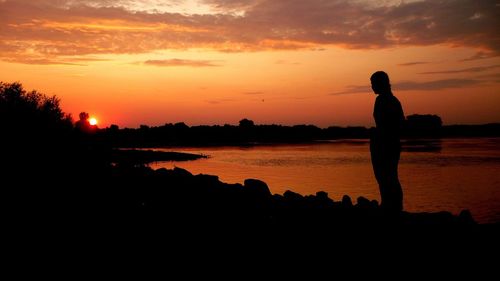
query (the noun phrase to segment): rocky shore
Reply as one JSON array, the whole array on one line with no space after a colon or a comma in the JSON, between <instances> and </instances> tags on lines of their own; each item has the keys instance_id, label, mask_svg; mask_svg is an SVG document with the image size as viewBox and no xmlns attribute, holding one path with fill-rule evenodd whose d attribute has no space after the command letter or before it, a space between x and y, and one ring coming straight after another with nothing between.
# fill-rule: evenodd
<instances>
[{"instance_id":1,"label":"rocky shore","mask_svg":"<svg viewBox=\"0 0 500 281\"><path fill-rule=\"evenodd\" d=\"M426 213L415 213L403 212L398 214L386 213L380 208L377 201L361 197L354 201L346 194L339 200L331 199L326 192L319 192L314 195L302 195L288 190L283 194L272 194L265 182L255 179L246 179L243 184L228 184L220 181L216 175L193 175L189 171L179 168L154 170L147 167L115 167L112 172L113 183L105 185L109 188L99 191L107 195L100 198L108 198L99 206L105 210L122 210L122 214L133 214L139 221L163 224L180 224L214 226L251 226L262 228L303 227L329 229L339 229L347 226L356 227L380 227L384 226L397 227L425 227L429 226L450 227L473 227L477 226L469 211L465 210L458 215L454 215L448 212Z\"/></svg>"}]
</instances>

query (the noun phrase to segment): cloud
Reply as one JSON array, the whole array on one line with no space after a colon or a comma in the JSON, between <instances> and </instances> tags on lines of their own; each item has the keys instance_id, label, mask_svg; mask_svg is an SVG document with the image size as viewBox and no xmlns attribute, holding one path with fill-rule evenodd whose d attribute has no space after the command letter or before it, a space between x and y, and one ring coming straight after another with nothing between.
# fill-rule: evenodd
<instances>
[{"instance_id":1,"label":"cloud","mask_svg":"<svg viewBox=\"0 0 500 281\"><path fill-rule=\"evenodd\" d=\"M276 59L275 64L284 65L301 65L299 64L301 63L292 61L284 60L277 60Z\"/></svg>"},{"instance_id":2,"label":"cloud","mask_svg":"<svg viewBox=\"0 0 500 281\"><path fill-rule=\"evenodd\" d=\"M474 73L481 72L493 69L499 68L500 66L500 65L492 65L490 66L474 67L462 69L454 70L437 71L423 72L417 74L447 74L466 73Z\"/></svg>"},{"instance_id":3,"label":"cloud","mask_svg":"<svg viewBox=\"0 0 500 281\"><path fill-rule=\"evenodd\" d=\"M496 83L500 83L500 73L494 73L492 74L485 74L477 76L476 77L476 78L481 79L485 79L485 82Z\"/></svg>"},{"instance_id":4,"label":"cloud","mask_svg":"<svg viewBox=\"0 0 500 281\"><path fill-rule=\"evenodd\" d=\"M495 78L500 79L500 73L493 73L489 74L483 74L475 77L480 78Z\"/></svg>"},{"instance_id":5,"label":"cloud","mask_svg":"<svg viewBox=\"0 0 500 281\"><path fill-rule=\"evenodd\" d=\"M417 65L428 64L431 62L419 61L415 61L417 62L413 62L401 63L397 65L399 66L412 66Z\"/></svg>"},{"instance_id":6,"label":"cloud","mask_svg":"<svg viewBox=\"0 0 500 281\"><path fill-rule=\"evenodd\" d=\"M63 65L82 66L87 66L84 64L76 63L68 61L64 61L55 59L45 58L4 58L3 61L8 62L15 63L19 63L37 65Z\"/></svg>"},{"instance_id":7,"label":"cloud","mask_svg":"<svg viewBox=\"0 0 500 281\"><path fill-rule=\"evenodd\" d=\"M329 95L335 96L346 95L354 94L369 93L371 92L371 90L370 86L366 85L360 86L362 85L349 85L351 86L347 86L347 89L343 91L330 93Z\"/></svg>"},{"instance_id":8,"label":"cloud","mask_svg":"<svg viewBox=\"0 0 500 281\"><path fill-rule=\"evenodd\" d=\"M234 11L232 12L238 11L243 12L248 10L254 7L259 4L259 0L203 0L199 2L201 2L210 5L220 11Z\"/></svg>"},{"instance_id":9,"label":"cloud","mask_svg":"<svg viewBox=\"0 0 500 281\"><path fill-rule=\"evenodd\" d=\"M403 81L391 84L394 91L431 91L449 89L456 88L460 88L482 84L484 81L472 79L458 79L446 79L430 81L421 82L413 81ZM346 90L344 91L329 94L334 96L341 95L353 94L368 93L372 92L370 86L366 85L357 85L353 86L348 86Z\"/></svg>"},{"instance_id":10,"label":"cloud","mask_svg":"<svg viewBox=\"0 0 500 281\"><path fill-rule=\"evenodd\" d=\"M482 83L482 81L471 79L442 79L444 80L439 80L424 82L406 81L397 83L393 85L393 89L400 91L420 90L425 91L441 90L446 89L455 88L459 88L476 85Z\"/></svg>"},{"instance_id":11,"label":"cloud","mask_svg":"<svg viewBox=\"0 0 500 281\"><path fill-rule=\"evenodd\" d=\"M221 104L227 102L233 102L237 100L231 99L212 99L210 100L205 100L205 102L210 104L215 105Z\"/></svg>"},{"instance_id":12,"label":"cloud","mask_svg":"<svg viewBox=\"0 0 500 281\"><path fill-rule=\"evenodd\" d=\"M97 62L110 61L110 59L101 58L95 57L71 57L67 58L68 61L79 62Z\"/></svg>"},{"instance_id":13,"label":"cloud","mask_svg":"<svg viewBox=\"0 0 500 281\"><path fill-rule=\"evenodd\" d=\"M84 66L88 66L82 63L88 62L109 61L109 59L98 58L94 57L63 57L51 56L47 57L39 56L28 56L26 57L15 57L3 58L3 61L14 63L19 63L37 65L61 65Z\"/></svg>"},{"instance_id":14,"label":"cloud","mask_svg":"<svg viewBox=\"0 0 500 281\"><path fill-rule=\"evenodd\" d=\"M199 5L207 5L215 9L206 13L192 14L169 12L171 7L185 5L182 1L108 0L9 0L0 2L0 59L28 57L23 63L35 62L37 58L47 59L62 56L79 56L83 55L148 53L156 50L200 48L229 52L259 51L266 50L323 49L330 44L346 48L367 49L407 46L425 46L441 44L476 48L482 52L496 56L500 54L500 35L497 30L500 25L500 10L496 0L400 1L383 1L376 5L366 0L349 1L345 0L328 1L322 0L198 0Z\"/></svg>"},{"instance_id":15,"label":"cloud","mask_svg":"<svg viewBox=\"0 0 500 281\"><path fill-rule=\"evenodd\" d=\"M205 60L196 60L174 59L169 59L167 60L148 60L143 63L146 65L148 65L164 67L179 66L200 67L211 67L222 66L213 62L215 61Z\"/></svg>"},{"instance_id":16,"label":"cloud","mask_svg":"<svg viewBox=\"0 0 500 281\"><path fill-rule=\"evenodd\" d=\"M258 91L255 91L251 92L245 92L242 94L247 95L263 95L264 93L265 92Z\"/></svg>"},{"instance_id":17,"label":"cloud","mask_svg":"<svg viewBox=\"0 0 500 281\"><path fill-rule=\"evenodd\" d=\"M472 61L486 59L494 57L499 55L497 51L497 53L493 52L486 52L480 51L473 55L473 56L460 60L460 62Z\"/></svg>"}]
</instances>

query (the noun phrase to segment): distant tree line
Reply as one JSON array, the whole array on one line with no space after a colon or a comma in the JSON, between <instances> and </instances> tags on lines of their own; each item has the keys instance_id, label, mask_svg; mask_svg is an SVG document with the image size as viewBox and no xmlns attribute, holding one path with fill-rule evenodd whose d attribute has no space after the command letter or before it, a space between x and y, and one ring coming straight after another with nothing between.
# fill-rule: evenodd
<instances>
[{"instance_id":1,"label":"distant tree line","mask_svg":"<svg viewBox=\"0 0 500 281\"><path fill-rule=\"evenodd\" d=\"M312 125L302 125L288 126L272 124L268 125L257 125L251 120L245 118L240 121L238 125L189 126L184 123L170 123L160 126L152 126L142 125L138 128L128 128L120 129L116 124L102 130L89 124L88 119L89 115L85 112L79 113L79 120L74 122L69 114L64 113L60 107L60 101L56 96L48 97L36 91L26 91L20 83L0 83L0 129L3 135L2 142L4 148L14 147L23 147L23 152L32 147L32 153L38 151L37 147L51 148L44 151L58 151L63 147L75 145L84 146L91 143L93 147L143 147L166 146L240 145L247 145L257 143L295 143L339 139L365 139L370 137L370 128L358 126L350 126L346 127L334 126L322 128ZM500 124L472 125L459 125L443 126L441 118L436 115L408 115L402 132L404 138L472 137L487 136L500 136Z\"/></svg>"},{"instance_id":2,"label":"distant tree line","mask_svg":"<svg viewBox=\"0 0 500 281\"><path fill-rule=\"evenodd\" d=\"M343 139L365 139L370 137L370 131L374 128L369 128L358 126L350 126L346 127L332 126L324 129L313 125L301 125L287 126L274 124L270 125L257 125L251 120L245 118L240 121L238 125L213 125L189 126L184 123L167 124L160 126L151 126L143 125L135 129L127 128L121 129L116 125L112 125L108 128L99 131L98 137L112 144L112 146L124 147L185 146L224 145L247 145L257 143L295 143L326 140ZM500 136L500 124L476 125L469 126L463 125L443 126L441 118L436 115L420 115L416 114L408 116L402 131L403 138L433 138L466 136L470 137L479 136Z\"/></svg>"},{"instance_id":3,"label":"distant tree line","mask_svg":"<svg viewBox=\"0 0 500 281\"><path fill-rule=\"evenodd\" d=\"M325 129L319 128L313 125L304 125L286 126L273 124L271 125L254 125L253 121L247 119L243 119L238 126L230 125L217 125L209 126L205 125L197 126L189 126L184 123L168 124L153 127L142 125L137 129L129 129L131 128L120 129L115 124L106 129L99 131L99 137L112 143L117 146L165 146L216 145L240 145L258 143L296 143L317 140L341 138L367 138L369 135L369 129L362 127L330 127Z\"/></svg>"}]
</instances>

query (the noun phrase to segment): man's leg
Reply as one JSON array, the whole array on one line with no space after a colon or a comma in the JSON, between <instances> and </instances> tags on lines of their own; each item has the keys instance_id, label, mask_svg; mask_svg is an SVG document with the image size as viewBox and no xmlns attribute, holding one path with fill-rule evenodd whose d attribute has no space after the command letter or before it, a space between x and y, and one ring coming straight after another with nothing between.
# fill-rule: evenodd
<instances>
[{"instance_id":1,"label":"man's leg","mask_svg":"<svg viewBox=\"0 0 500 281\"><path fill-rule=\"evenodd\" d=\"M398 172L399 152L392 154L387 164L387 172L388 190L387 194L390 204L390 208L395 211L399 212L403 210L403 195L402 188L398 176Z\"/></svg>"}]
</instances>

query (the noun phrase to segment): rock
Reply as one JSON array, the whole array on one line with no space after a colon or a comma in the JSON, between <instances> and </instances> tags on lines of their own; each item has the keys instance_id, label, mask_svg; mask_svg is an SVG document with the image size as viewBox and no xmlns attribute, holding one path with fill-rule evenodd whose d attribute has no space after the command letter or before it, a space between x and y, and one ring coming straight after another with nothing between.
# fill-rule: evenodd
<instances>
[{"instance_id":1,"label":"rock","mask_svg":"<svg viewBox=\"0 0 500 281\"><path fill-rule=\"evenodd\" d=\"M357 206L361 208L370 208L371 206L371 205L370 201L366 198L362 196L361 196L357 198Z\"/></svg>"},{"instance_id":2,"label":"rock","mask_svg":"<svg viewBox=\"0 0 500 281\"><path fill-rule=\"evenodd\" d=\"M324 200L329 199L328 194L329 193L322 191L320 191L316 193L316 197L319 199Z\"/></svg>"},{"instance_id":3,"label":"rock","mask_svg":"<svg viewBox=\"0 0 500 281\"><path fill-rule=\"evenodd\" d=\"M351 207L353 206L351 198L347 195L344 195L342 199L342 206L347 207Z\"/></svg>"},{"instance_id":4,"label":"rock","mask_svg":"<svg viewBox=\"0 0 500 281\"><path fill-rule=\"evenodd\" d=\"M173 172L175 175L185 177L192 177L193 175L188 171L184 169L178 167L174 167Z\"/></svg>"},{"instance_id":5,"label":"rock","mask_svg":"<svg viewBox=\"0 0 500 281\"><path fill-rule=\"evenodd\" d=\"M328 197L328 193L323 191L321 191L316 193L316 197L315 195L314 198L313 203L314 203L316 207L322 207L324 208L333 206L334 201Z\"/></svg>"},{"instance_id":6,"label":"rock","mask_svg":"<svg viewBox=\"0 0 500 281\"><path fill-rule=\"evenodd\" d=\"M285 200L290 201L301 201L303 198L303 196L299 194L289 190L287 190L283 195L285 199Z\"/></svg>"},{"instance_id":7,"label":"rock","mask_svg":"<svg viewBox=\"0 0 500 281\"><path fill-rule=\"evenodd\" d=\"M244 188L252 194L258 197L268 197L272 196L272 195L266 183L260 180L254 179L246 179L244 182Z\"/></svg>"},{"instance_id":8,"label":"rock","mask_svg":"<svg viewBox=\"0 0 500 281\"><path fill-rule=\"evenodd\" d=\"M216 196L222 197L223 195L224 194L220 194L216 195L216 194L222 186L222 184L219 180L218 176L202 174L198 174L198 175L192 177L194 188L195 188L199 191L204 190L204 192L208 192Z\"/></svg>"},{"instance_id":9,"label":"rock","mask_svg":"<svg viewBox=\"0 0 500 281\"><path fill-rule=\"evenodd\" d=\"M203 183L210 184L221 184L220 180L219 182L219 177L214 175L213 175L200 174L195 176L197 180L203 184Z\"/></svg>"},{"instance_id":10,"label":"rock","mask_svg":"<svg viewBox=\"0 0 500 281\"><path fill-rule=\"evenodd\" d=\"M476 224L475 220L474 220L470 211L468 210L462 210L459 215L458 218L459 223L463 225L471 225Z\"/></svg>"}]
</instances>

